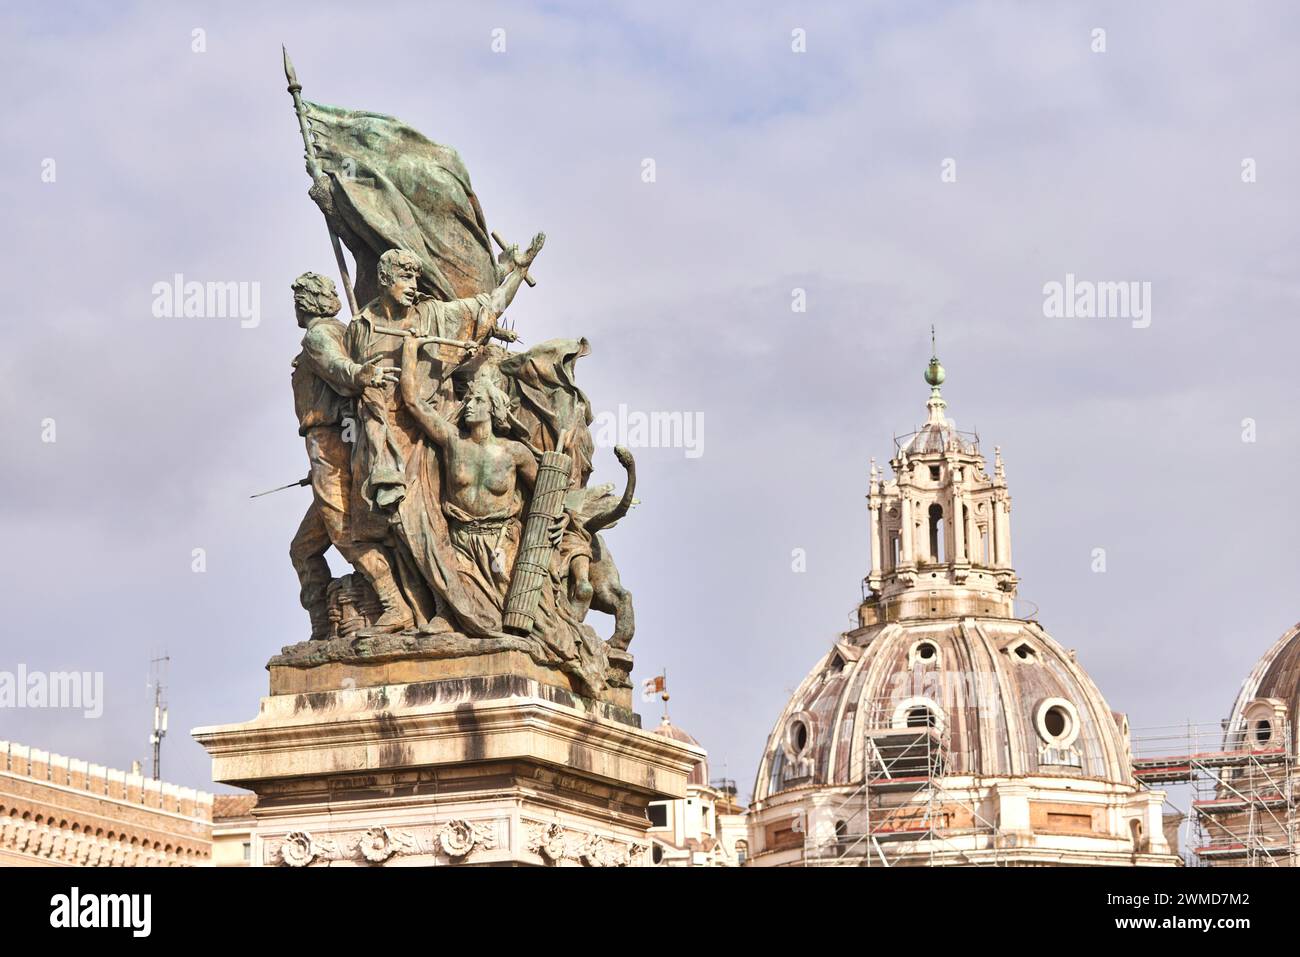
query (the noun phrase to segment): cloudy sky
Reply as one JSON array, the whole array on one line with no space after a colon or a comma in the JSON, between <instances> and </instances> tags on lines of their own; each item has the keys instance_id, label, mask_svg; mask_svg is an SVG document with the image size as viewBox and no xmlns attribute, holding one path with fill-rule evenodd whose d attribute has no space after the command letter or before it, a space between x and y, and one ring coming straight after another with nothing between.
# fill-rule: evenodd
<instances>
[{"instance_id":1,"label":"cloudy sky","mask_svg":"<svg viewBox=\"0 0 1300 957\"><path fill-rule=\"evenodd\" d=\"M252 501L247 496L305 473L287 377L299 338L287 285L304 269L334 272L329 244L307 182L278 49L287 42L309 99L393 114L463 154L491 227L520 240L543 228L549 241L510 315L526 339L586 335L594 346L578 377L599 410L679 411L703 416L703 450L639 449L641 506L607 537L637 605L636 679L668 669L672 712L747 796L765 738L787 695L850 619L868 564L866 470L923 418L930 323L936 324L952 418L1003 449L1013 498L1014 555L1023 595L1135 726L1221 719L1252 662L1300 615L1294 358L1300 300L1295 62L1300 17L1290 5L1177 2L1132 4L624 4L302 4L31 5L0 14L7 122L0 124L0 185L7 224L0 246L13 303L0 351L2 590L0 669L103 672L105 712L0 711L0 737L122 768L148 756L150 656L170 654L171 731L163 752L166 779L210 788L210 763L188 729L251 718L266 687L265 660L309 631L286 549L309 498L302 489ZM1066 278L1151 283L1150 321L1045 317L1043 286ZM155 317L153 287L179 274L191 281L259 284L259 321ZM615 479L618 466L603 450L595 480ZM806 551L806 572L792 571L792 550Z\"/></svg>"}]
</instances>

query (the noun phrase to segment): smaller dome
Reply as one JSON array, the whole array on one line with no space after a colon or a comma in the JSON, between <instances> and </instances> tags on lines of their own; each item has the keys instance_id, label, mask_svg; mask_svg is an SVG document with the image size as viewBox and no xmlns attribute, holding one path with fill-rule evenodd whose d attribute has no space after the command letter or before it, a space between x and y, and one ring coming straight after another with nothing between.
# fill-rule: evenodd
<instances>
[{"instance_id":1,"label":"smaller dome","mask_svg":"<svg viewBox=\"0 0 1300 957\"><path fill-rule=\"evenodd\" d=\"M692 735L671 723L669 718L666 714L659 725L651 730L651 733L697 747L704 748ZM705 787L709 786L707 760L700 760L688 775L688 784Z\"/></svg>"},{"instance_id":2,"label":"smaller dome","mask_svg":"<svg viewBox=\"0 0 1300 957\"><path fill-rule=\"evenodd\" d=\"M1292 742L1296 741L1297 723L1300 719L1300 622L1282 635L1261 658L1244 682L1235 701L1228 729L1235 734L1241 734L1253 727L1252 716L1263 702L1275 702L1279 718L1291 727Z\"/></svg>"}]
</instances>

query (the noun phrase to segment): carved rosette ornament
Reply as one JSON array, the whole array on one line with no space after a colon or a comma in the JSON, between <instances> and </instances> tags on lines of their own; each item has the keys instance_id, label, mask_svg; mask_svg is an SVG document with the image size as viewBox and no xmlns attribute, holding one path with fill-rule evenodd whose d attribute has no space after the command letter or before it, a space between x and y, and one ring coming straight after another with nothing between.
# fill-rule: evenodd
<instances>
[{"instance_id":1,"label":"carved rosette ornament","mask_svg":"<svg viewBox=\"0 0 1300 957\"><path fill-rule=\"evenodd\" d=\"M606 866L607 849L604 840L600 835L592 835L579 849L578 855L581 862L588 867L597 867Z\"/></svg>"},{"instance_id":2,"label":"carved rosette ornament","mask_svg":"<svg viewBox=\"0 0 1300 957\"><path fill-rule=\"evenodd\" d=\"M459 859L468 856L474 849L479 836L476 832L476 828L467 821L460 819L455 819L444 824L438 835L438 843L442 851L448 856L454 859Z\"/></svg>"},{"instance_id":3,"label":"carved rosette ornament","mask_svg":"<svg viewBox=\"0 0 1300 957\"><path fill-rule=\"evenodd\" d=\"M359 841L359 848L363 857L372 863L382 863L394 855L397 849L386 827L371 827L363 833Z\"/></svg>"},{"instance_id":4,"label":"carved rosette ornament","mask_svg":"<svg viewBox=\"0 0 1300 957\"><path fill-rule=\"evenodd\" d=\"M288 834L279 849L281 859L289 867L303 867L309 865L316 855L316 849L312 838L309 832L301 831L296 831Z\"/></svg>"},{"instance_id":5,"label":"carved rosette ornament","mask_svg":"<svg viewBox=\"0 0 1300 957\"><path fill-rule=\"evenodd\" d=\"M556 863L564 858L566 850L564 829L558 823L552 823L548 825L535 825L529 844L529 849L539 854L551 862Z\"/></svg>"}]
</instances>

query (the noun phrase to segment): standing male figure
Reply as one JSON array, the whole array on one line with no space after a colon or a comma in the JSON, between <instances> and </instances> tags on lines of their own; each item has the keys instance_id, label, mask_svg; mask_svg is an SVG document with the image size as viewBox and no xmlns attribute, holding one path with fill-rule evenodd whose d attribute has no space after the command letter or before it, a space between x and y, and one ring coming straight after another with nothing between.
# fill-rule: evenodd
<instances>
[{"instance_id":1,"label":"standing male figure","mask_svg":"<svg viewBox=\"0 0 1300 957\"><path fill-rule=\"evenodd\" d=\"M404 336L437 336L482 345L488 340L497 319L510 304L527 275L527 269L544 244L544 234L539 233L525 252L511 246L501 258L511 268L493 291L464 299L441 301L420 295L417 286L421 261L407 250L389 249L377 261L379 295L365 306L348 327L345 340L347 354L354 363L384 363L384 368L399 365ZM377 540L386 535L393 510L407 494L407 478L405 473L408 451L423 435L401 400L393 376L359 391L357 409L363 432L355 476L360 480L359 499L352 518L357 539ZM426 374L421 377L432 392L422 397L444 406L453 401L448 373L468 357L455 346L433 346ZM399 330L406 335L389 334L375 328Z\"/></svg>"},{"instance_id":2,"label":"standing male figure","mask_svg":"<svg viewBox=\"0 0 1300 957\"><path fill-rule=\"evenodd\" d=\"M330 636L326 592L332 576L324 554L331 545L369 580L382 608L382 615L367 631L371 633L397 632L413 624L413 615L401 596L386 549L380 543L353 541L348 512L351 493L351 448L342 433L351 409L351 399L366 389L397 381L398 368L374 362L356 363L349 358L344 348L345 326L335 317L342 306L332 280L308 271L292 283L297 323L306 330L299 355L293 361L292 384L300 434L306 441L313 499L290 545L290 557L300 581L300 601L310 615L313 641Z\"/></svg>"}]
</instances>

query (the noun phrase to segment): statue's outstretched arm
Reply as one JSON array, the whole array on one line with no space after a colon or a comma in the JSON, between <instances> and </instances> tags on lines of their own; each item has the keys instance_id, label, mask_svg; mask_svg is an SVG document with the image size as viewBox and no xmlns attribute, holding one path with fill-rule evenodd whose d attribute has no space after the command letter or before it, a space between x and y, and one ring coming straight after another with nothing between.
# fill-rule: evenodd
<instances>
[{"instance_id":1,"label":"statue's outstretched arm","mask_svg":"<svg viewBox=\"0 0 1300 957\"><path fill-rule=\"evenodd\" d=\"M510 266L510 270L505 277L489 296L489 308L496 316L500 316L511 303L521 284L527 279L529 267L543 246L545 239L545 233L538 233L526 250L520 251L517 246L511 246L502 252L500 261Z\"/></svg>"}]
</instances>

